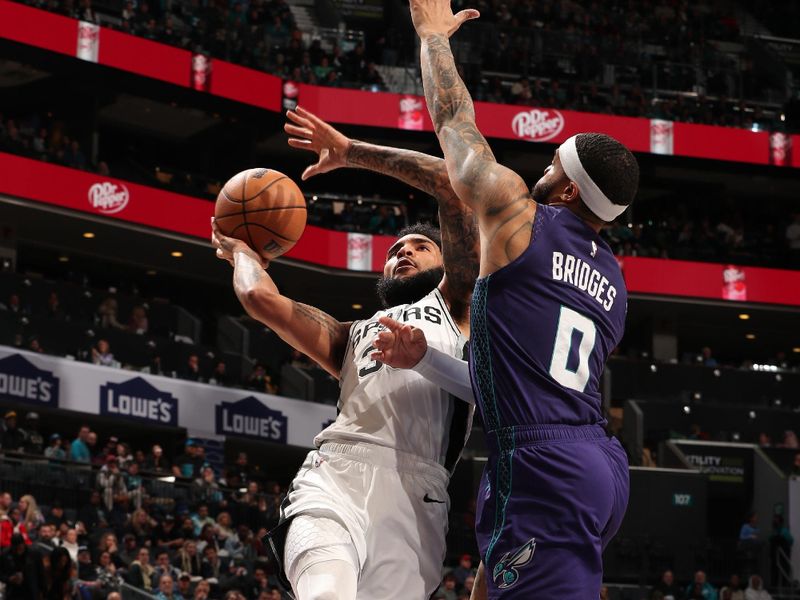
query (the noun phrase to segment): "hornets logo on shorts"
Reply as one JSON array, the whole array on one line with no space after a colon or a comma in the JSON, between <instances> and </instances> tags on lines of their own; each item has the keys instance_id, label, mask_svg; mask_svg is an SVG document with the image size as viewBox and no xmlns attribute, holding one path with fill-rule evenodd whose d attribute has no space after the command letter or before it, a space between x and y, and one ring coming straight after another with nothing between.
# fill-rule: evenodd
<instances>
[{"instance_id":1,"label":"hornets logo on shorts","mask_svg":"<svg viewBox=\"0 0 800 600\"><path fill-rule=\"evenodd\" d=\"M531 538L528 542L514 552L509 552L502 556L493 569L493 579L498 588L503 589L511 587L518 581L519 577L518 569L528 564L532 560L536 546L535 538Z\"/></svg>"}]
</instances>

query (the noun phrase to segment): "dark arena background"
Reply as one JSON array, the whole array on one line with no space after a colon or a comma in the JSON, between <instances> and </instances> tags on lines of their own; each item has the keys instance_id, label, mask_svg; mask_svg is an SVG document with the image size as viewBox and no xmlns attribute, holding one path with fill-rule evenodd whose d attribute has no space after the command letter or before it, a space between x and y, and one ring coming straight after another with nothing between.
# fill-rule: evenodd
<instances>
[{"instance_id":1,"label":"dark arena background","mask_svg":"<svg viewBox=\"0 0 800 600\"><path fill-rule=\"evenodd\" d=\"M405 2L390 0L0 0L0 579L0 597L46 599L55 573L49 559L63 545L74 562L72 598L167 598L145 573L171 573L181 598L281 599L261 536L275 523L283 495L318 431L336 417L337 382L244 313L231 288L231 270L209 246L209 221L220 186L235 173L254 166L278 169L300 184L308 203L308 226L299 243L269 269L283 293L346 321L369 317L379 308L374 285L395 235L406 223L437 220L434 200L385 177L348 169L299 181L313 155L287 147L283 112L299 103L353 138L441 155L421 90L418 47ZM603 599L800 599L800 135L800 3L775 0L608 0L478 0L482 19L466 24L452 40L457 62L476 103L477 121L500 161L535 183L560 143L579 131L607 132L634 150L642 170L637 202L603 234L619 258L630 294L625 338L607 363L602 389L610 430L622 440L630 461L631 497L623 526L605 553ZM479 558L474 533L476 487L488 452L477 423L451 483L452 506L442 584L433 599L468 599ZM24 529L25 561L14 554Z\"/></svg>"}]
</instances>

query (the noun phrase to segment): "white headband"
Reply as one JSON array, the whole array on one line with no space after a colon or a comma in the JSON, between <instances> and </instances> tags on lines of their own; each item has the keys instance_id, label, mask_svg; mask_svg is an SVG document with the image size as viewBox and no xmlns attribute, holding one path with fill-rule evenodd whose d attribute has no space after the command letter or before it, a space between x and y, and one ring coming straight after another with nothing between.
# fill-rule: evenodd
<instances>
[{"instance_id":1,"label":"white headband","mask_svg":"<svg viewBox=\"0 0 800 600\"><path fill-rule=\"evenodd\" d=\"M580 197L591 211L595 215L606 222L611 222L626 210L628 206L613 204L595 183L584 169L579 157L576 146L577 134L567 139L559 148L559 157L565 173L569 179L576 183L579 191Z\"/></svg>"}]
</instances>

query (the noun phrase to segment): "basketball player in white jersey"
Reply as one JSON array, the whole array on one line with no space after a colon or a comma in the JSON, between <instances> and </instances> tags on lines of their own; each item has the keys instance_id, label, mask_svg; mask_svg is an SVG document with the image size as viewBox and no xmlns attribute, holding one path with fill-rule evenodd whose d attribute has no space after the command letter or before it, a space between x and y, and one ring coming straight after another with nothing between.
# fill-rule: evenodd
<instances>
[{"instance_id":1,"label":"basketball player in white jersey","mask_svg":"<svg viewBox=\"0 0 800 600\"><path fill-rule=\"evenodd\" d=\"M265 262L243 242L222 236L214 223L212 240L219 256L234 265L233 286L248 315L268 325L293 347L305 353L341 381L338 419L314 439L317 450L310 452L293 482L283 506L280 525L268 536L277 563L298 600L427 600L440 583L449 505L447 483L471 428L472 407L451 396L413 371L391 369L372 359L372 340L383 327L377 320L385 315L423 330L430 345L460 359L469 327L469 301L478 266L478 235L472 215L452 191L443 160L410 151L387 148L350 140L310 113L299 108L288 113L289 146L315 151L320 160L304 172L303 179L341 167L359 167L390 175L437 198L441 221L447 224L441 233L427 224L406 228L389 250L378 292L385 309L368 319L345 324L319 310L282 296L264 268Z\"/></svg>"}]
</instances>

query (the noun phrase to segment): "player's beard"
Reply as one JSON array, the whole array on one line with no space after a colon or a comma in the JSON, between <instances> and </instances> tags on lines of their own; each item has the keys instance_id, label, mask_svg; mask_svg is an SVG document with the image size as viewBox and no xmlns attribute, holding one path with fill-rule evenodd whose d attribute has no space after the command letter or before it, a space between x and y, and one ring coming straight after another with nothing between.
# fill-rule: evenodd
<instances>
[{"instance_id":1,"label":"player's beard","mask_svg":"<svg viewBox=\"0 0 800 600\"><path fill-rule=\"evenodd\" d=\"M549 204L549 200L554 188L553 182L546 182L541 179L536 183L531 191L531 195L534 201L541 204Z\"/></svg>"},{"instance_id":2,"label":"player's beard","mask_svg":"<svg viewBox=\"0 0 800 600\"><path fill-rule=\"evenodd\" d=\"M442 280L444 273L444 267L426 269L408 278L399 278L383 277L377 281L377 294L384 308L405 304L409 304L419 301L436 288Z\"/></svg>"}]
</instances>

